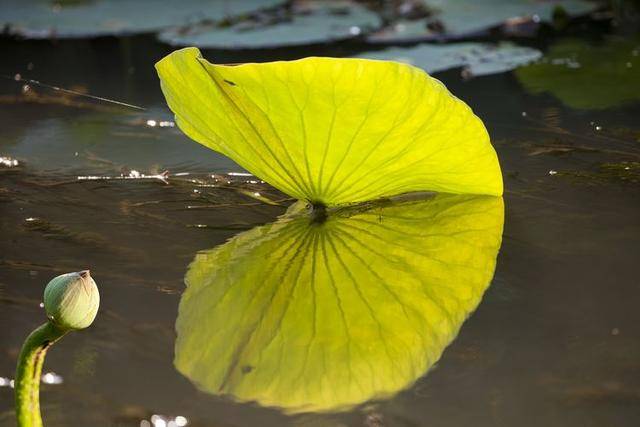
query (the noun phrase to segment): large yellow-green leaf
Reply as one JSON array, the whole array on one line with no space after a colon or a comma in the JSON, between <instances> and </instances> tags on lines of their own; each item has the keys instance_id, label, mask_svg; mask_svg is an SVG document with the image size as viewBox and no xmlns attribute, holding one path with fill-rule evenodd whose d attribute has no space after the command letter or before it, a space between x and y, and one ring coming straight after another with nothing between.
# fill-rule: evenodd
<instances>
[{"instance_id":1,"label":"large yellow-green leaf","mask_svg":"<svg viewBox=\"0 0 640 427\"><path fill-rule=\"evenodd\" d=\"M226 155L257 176L284 192L299 199L331 205L364 201L397 194L418 191L502 195L502 181L499 164L484 125L465 103L453 96L444 85L421 70L405 64L387 61L311 57L299 60L230 66L211 64L202 58L197 48L186 48L170 54L156 65L160 76L162 89L181 129L194 140Z\"/></svg>"},{"instance_id":2,"label":"large yellow-green leaf","mask_svg":"<svg viewBox=\"0 0 640 427\"><path fill-rule=\"evenodd\" d=\"M176 324L177 334L175 361L176 368L204 391L218 395L230 395L239 401L256 401L263 405L281 407L288 411L325 411L342 409L376 398L388 397L409 386L435 363L469 314L475 309L492 277L501 240L503 221L503 198L485 196L437 195L432 199L332 213L321 223L303 215L285 217L272 224L259 227L239 235L220 247L199 253L190 266L186 278L187 288L182 297Z\"/></svg>"}]
</instances>

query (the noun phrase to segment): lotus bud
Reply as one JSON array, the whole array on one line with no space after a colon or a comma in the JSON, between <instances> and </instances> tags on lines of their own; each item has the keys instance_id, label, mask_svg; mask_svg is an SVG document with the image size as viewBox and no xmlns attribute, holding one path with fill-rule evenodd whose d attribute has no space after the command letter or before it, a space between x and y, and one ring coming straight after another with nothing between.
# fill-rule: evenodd
<instances>
[{"instance_id":1,"label":"lotus bud","mask_svg":"<svg viewBox=\"0 0 640 427\"><path fill-rule=\"evenodd\" d=\"M97 314L100 299L98 288L89 271L85 271L63 274L52 279L47 285L44 292L44 305L48 318L56 325L64 330L76 330L83 329L91 325Z\"/></svg>"}]
</instances>

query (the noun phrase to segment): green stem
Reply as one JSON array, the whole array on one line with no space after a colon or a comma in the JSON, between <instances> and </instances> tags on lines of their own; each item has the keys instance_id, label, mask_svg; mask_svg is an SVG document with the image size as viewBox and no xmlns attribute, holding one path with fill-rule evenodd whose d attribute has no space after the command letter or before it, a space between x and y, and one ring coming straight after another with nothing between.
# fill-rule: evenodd
<instances>
[{"instance_id":1,"label":"green stem","mask_svg":"<svg viewBox=\"0 0 640 427\"><path fill-rule=\"evenodd\" d=\"M39 396L39 390L42 368L48 347L67 333L48 321L36 329L28 336L22 348L18 361L15 379L15 399L18 427L42 427L42 421L40 413Z\"/></svg>"}]
</instances>

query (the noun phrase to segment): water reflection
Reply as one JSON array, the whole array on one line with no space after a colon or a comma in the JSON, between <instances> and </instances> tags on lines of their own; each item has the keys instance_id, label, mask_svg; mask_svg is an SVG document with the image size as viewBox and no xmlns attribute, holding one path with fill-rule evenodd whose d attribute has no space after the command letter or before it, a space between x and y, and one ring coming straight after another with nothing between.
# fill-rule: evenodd
<instances>
[{"instance_id":1,"label":"water reflection","mask_svg":"<svg viewBox=\"0 0 640 427\"><path fill-rule=\"evenodd\" d=\"M331 212L324 221L312 221L308 215L291 213L276 222L244 232L223 245L198 254L186 274L187 289L181 299L176 329L175 367L202 390L217 395L229 395L240 401L256 401L262 405L280 407L290 412L339 410L376 398L389 397L411 385L437 361L468 315L476 308L493 275L497 255L501 242L504 210L502 198L450 195L439 195L431 198Z\"/></svg>"}]
</instances>

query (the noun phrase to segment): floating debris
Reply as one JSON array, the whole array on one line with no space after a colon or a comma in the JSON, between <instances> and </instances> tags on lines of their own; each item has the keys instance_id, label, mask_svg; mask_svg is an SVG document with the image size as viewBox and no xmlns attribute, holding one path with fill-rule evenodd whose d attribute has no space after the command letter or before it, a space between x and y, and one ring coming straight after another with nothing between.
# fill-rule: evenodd
<instances>
[{"instance_id":1,"label":"floating debris","mask_svg":"<svg viewBox=\"0 0 640 427\"><path fill-rule=\"evenodd\" d=\"M279 206L281 204L277 201L275 201L268 198L261 194L260 192L241 189L238 189L238 192L249 197L269 205Z\"/></svg>"},{"instance_id":2,"label":"floating debris","mask_svg":"<svg viewBox=\"0 0 640 427\"><path fill-rule=\"evenodd\" d=\"M86 110L91 110L103 112L123 112L123 107L131 108L139 110L144 110L144 108L123 102L111 99L88 94L86 88L82 86L74 86L69 89L49 85L33 80L21 80L21 75L15 74L14 79L21 82L29 82L22 85L18 95L0 95L0 104L6 104L10 105L23 104L58 105ZM36 90L34 86L41 86L45 91ZM83 101L82 99L92 100L96 102L91 102ZM51 93L44 93L48 91Z\"/></svg>"},{"instance_id":3,"label":"floating debris","mask_svg":"<svg viewBox=\"0 0 640 427\"><path fill-rule=\"evenodd\" d=\"M536 144L532 148L528 154L529 156L548 155L561 155L576 152L601 152L601 149L584 146L580 146L557 144L540 145Z\"/></svg>"},{"instance_id":4,"label":"floating debris","mask_svg":"<svg viewBox=\"0 0 640 427\"><path fill-rule=\"evenodd\" d=\"M169 171L167 171L157 174L151 174L147 175L136 170L131 170L126 174L122 174L118 176L90 175L82 176L78 176L77 179L79 181L91 181L114 180L158 180L164 183L164 184L168 184Z\"/></svg>"}]
</instances>

